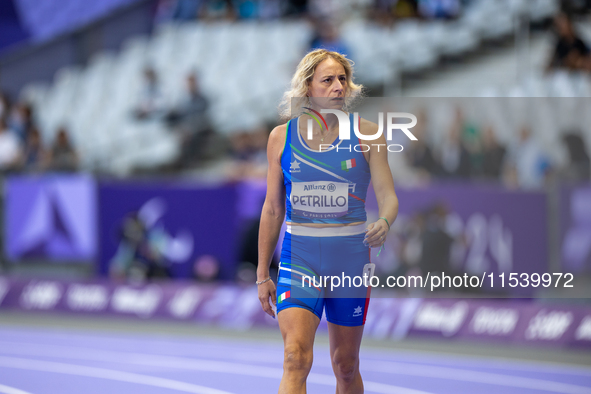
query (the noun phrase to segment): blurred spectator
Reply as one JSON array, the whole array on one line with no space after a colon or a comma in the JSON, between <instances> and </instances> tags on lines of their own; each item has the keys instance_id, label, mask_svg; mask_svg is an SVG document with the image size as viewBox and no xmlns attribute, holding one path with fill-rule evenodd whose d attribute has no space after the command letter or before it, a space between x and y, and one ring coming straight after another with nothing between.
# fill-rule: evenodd
<instances>
[{"instance_id":1,"label":"blurred spectator","mask_svg":"<svg viewBox=\"0 0 591 394\"><path fill-rule=\"evenodd\" d=\"M239 19L251 19L258 18L259 14L259 2L254 0L234 0L234 6L236 10L237 15Z\"/></svg>"},{"instance_id":2,"label":"blurred spectator","mask_svg":"<svg viewBox=\"0 0 591 394\"><path fill-rule=\"evenodd\" d=\"M140 119L144 119L159 114L164 108L164 102L156 72L152 67L146 67L143 72L144 82L140 94L137 105L134 111L136 117Z\"/></svg>"},{"instance_id":3,"label":"blurred spectator","mask_svg":"<svg viewBox=\"0 0 591 394\"><path fill-rule=\"evenodd\" d=\"M154 19L155 23L156 24L170 21L173 17L174 12L177 4L176 0L158 0L156 7Z\"/></svg>"},{"instance_id":4,"label":"blurred spectator","mask_svg":"<svg viewBox=\"0 0 591 394\"><path fill-rule=\"evenodd\" d=\"M167 122L172 126L181 128L192 133L200 131L209 127L209 120L207 116L208 100L202 93L200 89L196 74L189 74L186 79L186 90L174 109L170 111L166 117Z\"/></svg>"},{"instance_id":5,"label":"blurred spectator","mask_svg":"<svg viewBox=\"0 0 591 394\"><path fill-rule=\"evenodd\" d=\"M373 9L371 13L373 19L384 24L389 25L397 19L410 18L416 17L418 14L418 4L417 0L374 0L373 5Z\"/></svg>"},{"instance_id":6,"label":"blurred spectator","mask_svg":"<svg viewBox=\"0 0 591 394\"><path fill-rule=\"evenodd\" d=\"M537 189L543 187L546 176L550 168L550 164L548 159L539 145L536 139L532 137L531 130L527 127L523 127L520 132L519 141L512 149L511 154L511 164L514 168L514 176L518 186L523 189ZM509 171L513 171L510 167Z\"/></svg>"},{"instance_id":7,"label":"blurred spectator","mask_svg":"<svg viewBox=\"0 0 591 394\"><path fill-rule=\"evenodd\" d=\"M340 37L338 29L334 22L327 19L321 19L316 22L316 30L315 35L311 42L310 47L311 50L318 49L324 49L337 52L350 57L349 49L345 43Z\"/></svg>"},{"instance_id":8,"label":"blurred spectator","mask_svg":"<svg viewBox=\"0 0 591 394\"><path fill-rule=\"evenodd\" d=\"M287 0L286 5L285 16L301 16L305 14L308 10L308 0Z\"/></svg>"},{"instance_id":9,"label":"blurred spectator","mask_svg":"<svg viewBox=\"0 0 591 394\"><path fill-rule=\"evenodd\" d=\"M17 103L12 109L10 118L8 122L11 129L14 130L23 144L25 142L27 134L34 126L33 108L30 104L26 103Z\"/></svg>"},{"instance_id":10,"label":"blurred spectator","mask_svg":"<svg viewBox=\"0 0 591 394\"><path fill-rule=\"evenodd\" d=\"M0 118L4 118L8 117L10 112L11 104L9 97L4 93L0 91Z\"/></svg>"},{"instance_id":11,"label":"blurred spectator","mask_svg":"<svg viewBox=\"0 0 591 394\"><path fill-rule=\"evenodd\" d=\"M394 134L391 142L403 146L403 152L393 152L389 151L388 156L389 165L395 182L403 185L412 186L429 182L432 176L438 172L438 167L431 149L427 143L427 135L426 131L428 122L425 109L421 109L417 114L417 125L411 130L418 141L411 141L404 135L400 133Z\"/></svg>"},{"instance_id":12,"label":"blurred spectator","mask_svg":"<svg viewBox=\"0 0 591 394\"><path fill-rule=\"evenodd\" d=\"M38 172L43 170L47 163L47 153L43 147L40 134L37 128L33 128L28 132L25 144L24 153L22 156L21 165L22 170L26 172Z\"/></svg>"},{"instance_id":13,"label":"blurred spectator","mask_svg":"<svg viewBox=\"0 0 591 394\"><path fill-rule=\"evenodd\" d=\"M260 127L253 130L240 132L233 135L230 141L231 145L231 159L228 171L228 178L232 180L241 180L251 178L263 178L266 176L268 163L267 164L266 149L268 138L270 132L268 128L264 127Z\"/></svg>"},{"instance_id":14,"label":"blurred spectator","mask_svg":"<svg viewBox=\"0 0 591 394\"><path fill-rule=\"evenodd\" d=\"M148 229L140 217L138 212L131 212L124 220L121 226L119 237L120 241L119 246L115 255L110 261L109 272L111 278L120 280L127 279L133 282L143 282L148 279L154 278L171 277L169 269L166 261L160 251L159 245L162 237L160 231L156 228Z\"/></svg>"},{"instance_id":15,"label":"blurred spectator","mask_svg":"<svg viewBox=\"0 0 591 394\"><path fill-rule=\"evenodd\" d=\"M266 127L259 127L252 132L251 137L251 153L249 161L250 165L248 176L252 178L265 178L267 173L268 165L267 155L266 153L268 140L270 132Z\"/></svg>"},{"instance_id":16,"label":"blurred spectator","mask_svg":"<svg viewBox=\"0 0 591 394\"><path fill-rule=\"evenodd\" d=\"M231 137L231 158L239 162L246 162L250 158L251 150L250 135L247 131L243 131L235 134Z\"/></svg>"},{"instance_id":17,"label":"blurred spectator","mask_svg":"<svg viewBox=\"0 0 591 394\"><path fill-rule=\"evenodd\" d=\"M566 171L565 178L572 181L577 182L589 181L591 178L591 161L586 146L585 142L581 137L579 133L574 132L563 135L563 143L565 144L569 154L569 163Z\"/></svg>"},{"instance_id":18,"label":"blurred spectator","mask_svg":"<svg viewBox=\"0 0 591 394\"><path fill-rule=\"evenodd\" d=\"M196 74L190 74L186 80L186 91L179 102L173 110L169 112L166 118L168 124L179 132L181 137L182 149L180 160L184 167L197 159L206 151L208 139L212 132L211 126L207 112L208 105L208 100L202 93L200 89Z\"/></svg>"},{"instance_id":19,"label":"blurred spectator","mask_svg":"<svg viewBox=\"0 0 591 394\"><path fill-rule=\"evenodd\" d=\"M221 265L218 259L211 255L202 255L195 260L193 267L193 273L196 280L203 282L211 282L217 280L220 272ZM255 276L255 282L256 280L256 274Z\"/></svg>"},{"instance_id":20,"label":"blurred spectator","mask_svg":"<svg viewBox=\"0 0 591 394\"><path fill-rule=\"evenodd\" d=\"M502 174L506 152L506 148L498 143L493 127L489 127L485 129L483 137L483 149L482 172L482 176L487 179L496 180L500 180Z\"/></svg>"},{"instance_id":21,"label":"blurred spectator","mask_svg":"<svg viewBox=\"0 0 591 394\"><path fill-rule=\"evenodd\" d=\"M586 69L590 71L589 65L590 52L589 48L577 34L571 21L566 14L561 13L554 18L554 28L558 39L552 56L547 67L548 70L559 68L564 68L572 70L581 69Z\"/></svg>"},{"instance_id":22,"label":"blurred spectator","mask_svg":"<svg viewBox=\"0 0 591 394\"><path fill-rule=\"evenodd\" d=\"M192 21L198 18L201 12L202 8L206 1L207 0L159 0L156 11L156 16L155 18L157 22L164 22L169 20L184 21Z\"/></svg>"},{"instance_id":23,"label":"blurred spectator","mask_svg":"<svg viewBox=\"0 0 591 394\"><path fill-rule=\"evenodd\" d=\"M435 204L424 213L424 219L421 240L422 249L419 266L425 276L428 272L435 273L446 272L450 272L451 268L451 249L454 239L446 230L446 218L448 214L448 210L446 206L442 204Z\"/></svg>"},{"instance_id":24,"label":"blurred spectator","mask_svg":"<svg viewBox=\"0 0 591 394\"><path fill-rule=\"evenodd\" d=\"M466 179L470 177L472 170L470 154L466 148L461 137L462 127L462 119L458 117L450 129L446 139L443 142L439 153L441 170L442 176L446 178L459 178Z\"/></svg>"},{"instance_id":25,"label":"blurred spectator","mask_svg":"<svg viewBox=\"0 0 591 394\"><path fill-rule=\"evenodd\" d=\"M560 8L566 13L570 15L581 14L585 14L591 10L591 0L560 0L561 6Z\"/></svg>"},{"instance_id":26,"label":"blurred spectator","mask_svg":"<svg viewBox=\"0 0 591 394\"><path fill-rule=\"evenodd\" d=\"M425 229L426 217L425 212L416 211L407 221L402 215L397 221L394 226L394 230L400 243L395 251L399 262L398 266L392 274L397 276L410 274L415 275L421 275L419 264L421 260L422 246L422 234Z\"/></svg>"},{"instance_id":27,"label":"blurred spectator","mask_svg":"<svg viewBox=\"0 0 591 394\"><path fill-rule=\"evenodd\" d=\"M202 7L205 3L205 0L176 0L172 15L173 19L181 21L189 21L194 20L198 17Z\"/></svg>"},{"instance_id":28,"label":"blurred spectator","mask_svg":"<svg viewBox=\"0 0 591 394\"><path fill-rule=\"evenodd\" d=\"M5 118L0 118L0 173L15 170L19 163L22 152L21 143L15 133L9 128Z\"/></svg>"},{"instance_id":29,"label":"blurred spectator","mask_svg":"<svg viewBox=\"0 0 591 394\"><path fill-rule=\"evenodd\" d=\"M57 136L52 148L49 153L48 157L49 167L51 171L68 172L78 171L78 156L70 141L68 134L65 128L61 127L58 131Z\"/></svg>"},{"instance_id":30,"label":"blurred spectator","mask_svg":"<svg viewBox=\"0 0 591 394\"><path fill-rule=\"evenodd\" d=\"M336 18L340 17L339 13L341 9L341 5L338 1L330 0L310 0L308 3L308 9L307 9L309 16L317 20L332 18Z\"/></svg>"},{"instance_id":31,"label":"blurred spectator","mask_svg":"<svg viewBox=\"0 0 591 394\"><path fill-rule=\"evenodd\" d=\"M410 165L416 169L423 170L424 174L427 178L438 173L439 171L439 166L430 147L427 143L424 138L420 138L416 133L415 135L419 141L416 141L407 149Z\"/></svg>"},{"instance_id":32,"label":"blurred spectator","mask_svg":"<svg viewBox=\"0 0 591 394\"><path fill-rule=\"evenodd\" d=\"M467 168L468 173L463 173L462 177L474 176L482 172L483 150L479 127L466 119L462 108L458 106L455 111L455 123L453 127L457 128L459 135L459 142L468 153L469 161L467 165L468 169Z\"/></svg>"},{"instance_id":33,"label":"blurred spectator","mask_svg":"<svg viewBox=\"0 0 591 394\"><path fill-rule=\"evenodd\" d=\"M202 13L202 18L209 20L223 19L234 20L236 19L236 11L232 0L210 0L205 2L205 6Z\"/></svg>"},{"instance_id":34,"label":"blurred spectator","mask_svg":"<svg viewBox=\"0 0 591 394\"><path fill-rule=\"evenodd\" d=\"M388 152L388 162L395 184L412 187L425 184L430 181L431 176L428 172L421 169L411 167L409 153L411 146L417 142L412 142L405 145L398 143L398 145L404 146L404 150L400 152Z\"/></svg>"},{"instance_id":35,"label":"blurred spectator","mask_svg":"<svg viewBox=\"0 0 591 394\"><path fill-rule=\"evenodd\" d=\"M399 19L406 18L415 18L418 14L418 0L397 0L395 3L394 12L394 16Z\"/></svg>"},{"instance_id":36,"label":"blurred spectator","mask_svg":"<svg viewBox=\"0 0 591 394\"><path fill-rule=\"evenodd\" d=\"M259 15L260 19L267 20L279 18L282 14L282 6L284 2L280 0L259 0Z\"/></svg>"},{"instance_id":37,"label":"blurred spectator","mask_svg":"<svg viewBox=\"0 0 591 394\"><path fill-rule=\"evenodd\" d=\"M459 16L461 9L461 0L418 0L418 9L421 16L427 19L451 19Z\"/></svg>"},{"instance_id":38,"label":"blurred spectator","mask_svg":"<svg viewBox=\"0 0 591 394\"><path fill-rule=\"evenodd\" d=\"M370 12L370 16L372 20L385 25L390 25L394 20L394 14L393 10L397 0L374 0L373 6Z\"/></svg>"}]
</instances>

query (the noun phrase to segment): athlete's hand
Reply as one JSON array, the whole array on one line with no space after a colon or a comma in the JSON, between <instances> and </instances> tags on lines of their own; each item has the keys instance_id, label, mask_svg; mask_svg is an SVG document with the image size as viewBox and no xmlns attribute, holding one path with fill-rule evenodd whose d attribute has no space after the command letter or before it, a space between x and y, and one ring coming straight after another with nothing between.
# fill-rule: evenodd
<instances>
[{"instance_id":1,"label":"athlete's hand","mask_svg":"<svg viewBox=\"0 0 591 394\"><path fill-rule=\"evenodd\" d=\"M369 224L366 230L365 229L366 234L365 235L364 244L373 248L381 247L384 243L389 229L385 221L381 219L373 223Z\"/></svg>"},{"instance_id":2,"label":"athlete's hand","mask_svg":"<svg viewBox=\"0 0 591 394\"><path fill-rule=\"evenodd\" d=\"M268 299L271 298L271 302L276 306L276 287L272 279L258 286L258 296L262 306L263 310L272 317L274 318L276 317L272 307Z\"/></svg>"}]
</instances>

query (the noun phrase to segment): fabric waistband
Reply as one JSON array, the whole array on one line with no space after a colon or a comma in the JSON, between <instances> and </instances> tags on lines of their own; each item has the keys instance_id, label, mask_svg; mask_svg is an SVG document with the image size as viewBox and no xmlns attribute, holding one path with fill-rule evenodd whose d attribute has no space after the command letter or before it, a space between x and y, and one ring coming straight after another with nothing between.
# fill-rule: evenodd
<instances>
[{"instance_id":1,"label":"fabric waistband","mask_svg":"<svg viewBox=\"0 0 591 394\"><path fill-rule=\"evenodd\" d=\"M320 228L316 227L302 226L296 225L298 226L287 225L287 232L293 235L303 236L318 237L350 236L364 233L366 228L366 224L358 224L360 225L350 226L326 227Z\"/></svg>"}]
</instances>

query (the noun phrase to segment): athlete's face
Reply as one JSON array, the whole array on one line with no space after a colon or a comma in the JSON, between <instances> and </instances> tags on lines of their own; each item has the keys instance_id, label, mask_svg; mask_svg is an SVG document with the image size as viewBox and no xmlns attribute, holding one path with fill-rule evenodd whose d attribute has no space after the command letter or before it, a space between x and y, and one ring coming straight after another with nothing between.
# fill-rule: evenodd
<instances>
[{"instance_id":1,"label":"athlete's face","mask_svg":"<svg viewBox=\"0 0 591 394\"><path fill-rule=\"evenodd\" d=\"M347 80L344 67L338 62L332 58L328 58L317 65L315 72L309 86L308 95L313 106L330 109L340 109L344 106L344 101L347 85Z\"/></svg>"}]
</instances>

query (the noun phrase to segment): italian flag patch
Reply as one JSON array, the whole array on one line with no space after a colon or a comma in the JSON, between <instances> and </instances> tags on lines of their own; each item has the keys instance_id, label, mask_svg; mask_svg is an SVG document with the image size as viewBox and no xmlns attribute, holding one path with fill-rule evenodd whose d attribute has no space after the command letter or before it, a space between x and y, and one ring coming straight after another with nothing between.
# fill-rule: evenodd
<instances>
[{"instance_id":1,"label":"italian flag patch","mask_svg":"<svg viewBox=\"0 0 591 394\"><path fill-rule=\"evenodd\" d=\"M356 167L356 161L355 159L352 159L344 161L341 162L341 166L342 170L347 171L352 168Z\"/></svg>"},{"instance_id":2,"label":"italian flag patch","mask_svg":"<svg viewBox=\"0 0 591 394\"><path fill-rule=\"evenodd\" d=\"M287 291L280 295L279 298L278 303L281 303L286 299L290 297L290 291Z\"/></svg>"}]
</instances>

